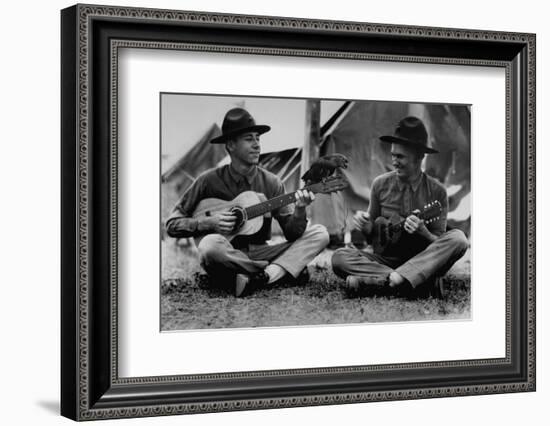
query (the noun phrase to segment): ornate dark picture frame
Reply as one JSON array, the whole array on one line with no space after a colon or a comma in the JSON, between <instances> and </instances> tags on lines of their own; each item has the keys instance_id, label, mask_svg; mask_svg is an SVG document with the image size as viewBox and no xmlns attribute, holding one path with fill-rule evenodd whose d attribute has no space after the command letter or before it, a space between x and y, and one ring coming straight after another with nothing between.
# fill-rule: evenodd
<instances>
[{"instance_id":1,"label":"ornate dark picture frame","mask_svg":"<svg viewBox=\"0 0 550 426\"><path fill-rule=\"evenodd\" d=\"M81 5L76 5L61 12L62 84L62 281L61 414L75 420L83 420L254 409L528 391L535 391L535 34L526 34L344 22ZM287 55L379 61L412 62L499 67L506 71L506 242L506 356L502 358L423 363L352 366L178 376L119 378L118 373L117 342L117 103L117 53L120 46L154 49L185 49L248 54Z\"/></svg>"}]
</instances>

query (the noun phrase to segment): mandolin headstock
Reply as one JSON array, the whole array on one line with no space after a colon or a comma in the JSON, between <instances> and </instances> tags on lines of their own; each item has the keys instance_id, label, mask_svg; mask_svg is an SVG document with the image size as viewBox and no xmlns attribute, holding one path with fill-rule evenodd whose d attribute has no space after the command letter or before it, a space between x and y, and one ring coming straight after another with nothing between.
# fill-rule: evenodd
<instances>
[{"instance_id":1,"label":"mandolin headstock","mask_svg":"<svg viewBox=\"0 0 550 426\"><path fill-rule=\"evenodd\" d=\"M434 222L440 219L440 215L442 211L442 207L439 200L435 200L425 205L419 217L424 220L426 224Z\"/></svg>"}]
</instances>

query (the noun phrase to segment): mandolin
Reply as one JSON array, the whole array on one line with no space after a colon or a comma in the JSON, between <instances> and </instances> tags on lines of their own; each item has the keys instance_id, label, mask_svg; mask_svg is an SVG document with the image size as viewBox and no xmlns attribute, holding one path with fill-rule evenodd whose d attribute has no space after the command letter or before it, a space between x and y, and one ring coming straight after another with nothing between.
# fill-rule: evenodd
<instances>
[{"instance_id":1,"label":"mandolin","mask_svg":"<svg viewBox=\"0 0 550 426\"><path fill-rule=\"evenodd\" d=\"M406 219L396 214L388 218L381 216L376 218L373 225L372 238L372 243L373 249L376 254L381 254L389 247L397 244L401 237L404 223ZM421 211L414 214L428 224L439 219L442 209L441 204L438 199L427 204Z\"/></svg>"},{"instance_id":2,"label":"mandolin","mask_svg":"<svg viewBox=\"0 0 550 426\"><path fill-rule=\"evenodd\" d=\"M268 200L262 201L258 193L251 191L245 191L240 194L231 201L226 201L214 198L209 198L201 200L193 213L193 218L198 218L212 216L219 212L228 211L237 217L234 231L224 236L230 241L238 235L251 235L259 231L263 224L263 216L268 213L274 210L295 202L295 192L287 193ZM329 177L320 182L308 185L300 189L318 193L327 194L345 189L350 185L345 177L340 175ZM198 243L202 237L196 237L196 243Z\"/></svg>"}]
</instances>

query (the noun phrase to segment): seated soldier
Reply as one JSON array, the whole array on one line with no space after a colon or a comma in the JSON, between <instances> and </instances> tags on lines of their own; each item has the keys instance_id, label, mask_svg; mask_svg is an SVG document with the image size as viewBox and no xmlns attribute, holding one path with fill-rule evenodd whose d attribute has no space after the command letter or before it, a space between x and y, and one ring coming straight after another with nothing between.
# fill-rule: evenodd
<instances>
[{"instance_id":1,"label":"seated soldier","mask_svg":"<svg viewBox=\"0 0 550 426\"><path fill-rule=\"evenodd\" d=\"M207 273L217 282L229 284L237 297L246 295L261 287L267 287L283 279L296 279L310 261L328 245L329 238L326 228L321 225L307 226L306 208L315 198L314 194L307 190L295 192L295 207L291 204L274 210L272 215L280 224L287 242L269 245L265 242L271 238L272 216L264 217L261 229L252 235L237 235L229 241L227 236L234 231L237 219L235 214L227 211L199 218L192 217L199 202L207 198L214 198L229 201L245 191L253 191L268 199L284 194L284 185L277 176L258 166L260 153L260 135L269 131L270 127L266 125L257 125L251 115L243 108L234 108L226 113L222 127L222 135L209 142L214 143L224 143L231 159L231 163L208 171L199 176L177 203L166 223L167 234L173 238L202 237L198 247L200 262Z\"/></svg>"},{"instance_id":2,"label":"seated soldier","mask_svg":"<svg viewBox=\"0 0 550 426\"><path fill-rule=\"evenodd\" d=\"M368 242L373 238L376 228L375 223L385 222L383 218L389 219L399 217L404 220L402 226L404 231L395 244L388 244L378 253L362 251L352 247L339 249L333 254L332 265L334 272L339 276L346 279L346 286L350 294L373 293L410 295L421 286L434 286L435 294L439 296L442 290L439 278L447 272L455 262L463 256L470 244L461 230L446 230L447 222L448 201L446 191L442 184L422 171L421 166L425 154L433 154L439 152L427 146L428 138L426 129L422 121L415 117L407 117L400 121L393 135L380 137L381 141L391 144L391 154L394 170L377 177L373 182L368 212L358 211L354 217L355 228L363 232ZM441 210L438 219L427 224L418 214L423 207L433 202L439 203Z\"/></svg>"}]
</instances>

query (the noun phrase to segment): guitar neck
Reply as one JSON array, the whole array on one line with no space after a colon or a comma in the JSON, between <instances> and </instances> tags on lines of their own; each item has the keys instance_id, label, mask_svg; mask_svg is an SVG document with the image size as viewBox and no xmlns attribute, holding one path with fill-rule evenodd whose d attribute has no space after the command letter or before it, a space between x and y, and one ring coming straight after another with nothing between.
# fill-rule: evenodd
<instances>
[{"instance_id":1,"label":"guitar neck","mask_svg":"<svg viewBox=\"0 0 550 426\"><path fill-rule=\"evenodd\" d=\"M256 217L261 216L269 212L274 210L285 206L295 202L295 192L293 192L284 194L263 202L249 207L245 209L248 220ZM308 190L314 193L318 193L322 187L322 183L315 183L317 184L308 185L300 190Z\"/></svg>"}]
</instances>

